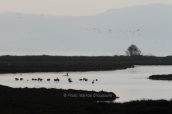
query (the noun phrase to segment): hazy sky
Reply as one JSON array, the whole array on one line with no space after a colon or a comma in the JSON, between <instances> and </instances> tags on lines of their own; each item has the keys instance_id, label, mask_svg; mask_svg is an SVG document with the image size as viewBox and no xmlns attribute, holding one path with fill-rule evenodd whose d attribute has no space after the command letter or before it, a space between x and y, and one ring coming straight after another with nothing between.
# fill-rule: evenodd
<instances>
[{"instance_id":1,"label":"hazy sky","mask_svg":"<svg viewBox=\"0 0 172 114\"><path fill-rule=\"evenodd\" d=\"M78 16L94 15L95 14L101 13L110 9L115 9L127 6L141 5L148 4L159 3L168 4L172 4L172 0L0 0L0 13L2 13L6 11L14 12L18 12L30 14L42 14L59 15Z\"/></svg>"}]
</instances>

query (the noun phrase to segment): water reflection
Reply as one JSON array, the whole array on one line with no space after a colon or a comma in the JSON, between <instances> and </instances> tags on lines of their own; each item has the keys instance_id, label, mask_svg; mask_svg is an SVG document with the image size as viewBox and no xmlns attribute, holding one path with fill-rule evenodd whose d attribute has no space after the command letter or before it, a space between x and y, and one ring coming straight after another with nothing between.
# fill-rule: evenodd
<instances>
[{"instance_id":1,"label":"water reflection","mask_svg":"<svg viewBox=\"0 0 172 114\"><path fill-rule=\"evenodd\" d=\"M135 68L131 68L123 70L109 71L86 72L69 72L69 77L65 76L67 72L53 73L26 73L22 74L22 75L18 73L16 74L0 74L0 84L5 85L12 87L25 87L38 88L42 87L51 88L74 89L83 90L89 90L100 91L105 90L103 91L114 92L117 96L121 97L115 101L118 102L123 102L131 100L144 99L167 99L167 100L171 99L172 93L172 81L155 81L147 79L150 75L157 74L172 74L172 66L135 66ZM44 80L40 81L33 81L32 78L41 78ZM15 78L23 78L23 81L17 80L19 81L15 81ZM88 78L88 81L81 81L78 79ZM61 79L58 83L53 80L57 78ZM67 78L71 78L73 82L69 83ZM47 79L51 79L48 82ZM94 83L93 85L92 83L94 79ZM95 81L97 79L99 80Z\"/></svg>"}]
</instances>

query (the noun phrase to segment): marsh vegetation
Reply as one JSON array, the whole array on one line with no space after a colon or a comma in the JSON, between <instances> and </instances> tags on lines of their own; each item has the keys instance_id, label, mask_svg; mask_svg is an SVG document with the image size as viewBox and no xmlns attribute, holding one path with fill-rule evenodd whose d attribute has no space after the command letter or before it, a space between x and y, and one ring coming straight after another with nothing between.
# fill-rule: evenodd
<instances>
[{"instance_id":1,"label":"marsh vegetation","mask_svg":"<svg viewBox=\"0 0 172 114\"><path fill-rule=\"evenodd\" d=\"M172 56L161 57L151 56L144 56L140 55L130 56L116 56L118 55L112 56L50 56L46 55L38 56L12 56L6 55L8 56L0 56L0 73L10 73L29 72L53 72L72 71L94 71L107 70L111 70L124 69L133 67L133 65L172 65Z\"/></svg>"}]
</instances>

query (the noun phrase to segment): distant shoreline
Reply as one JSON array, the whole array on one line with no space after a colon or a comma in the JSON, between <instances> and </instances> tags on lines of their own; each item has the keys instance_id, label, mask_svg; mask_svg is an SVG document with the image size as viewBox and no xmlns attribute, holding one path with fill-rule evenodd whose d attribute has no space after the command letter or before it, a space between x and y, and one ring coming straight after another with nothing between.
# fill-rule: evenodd
<instances>
[{"instance_id":1,"label":"distant shoreline","mask_svg":"<svg viewBox=\"0 0 172 114\"><path fill-rule=\"evenodd\" d=\"M50 56L46 55L38 56L12 56L8 55L6 56L0 56L0 73L23 73L42 72L60 72L81 71L99 71L116 70L121 69L134 68L134 65L172 65L172 56L161 57L151 56L102 56Z\"/></svg>"}]
</instances>

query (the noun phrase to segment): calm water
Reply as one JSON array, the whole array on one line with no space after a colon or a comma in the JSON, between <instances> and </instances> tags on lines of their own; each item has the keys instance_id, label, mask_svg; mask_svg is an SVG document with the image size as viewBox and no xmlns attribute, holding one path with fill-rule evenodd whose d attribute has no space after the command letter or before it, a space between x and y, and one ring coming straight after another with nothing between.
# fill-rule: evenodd
<instances>
[{"instance_id":1,"label":"calm water","mask_svg":"<svg viewBox=\"0 0 172 114\"><path fill-rule=\"evenodd\" d=\"M163 99L170 100L172 97L172 81L155 81L147 79L150 75L157 74L172 74L172 66L135 66L135 68L130 68L123 70L107 71L85 72L69 72L69 77L63 76L67 73L66 72L54 73L32 73L14 74L0 74L0 84L2 85L6 85L12 87L25 87L38 88L42 87L51 88L74 89L91 90L98 91L105 90L103 91L114 92L117 96L121 97L114 102L124 102L132 100L143 99ZM43 82L34 81L30 80L33 78L43 78ZM21 78L21 76L25 80L21 81L15 81L15 78ZM81 78L87 78L88 80L87 82L81 81L78 80ZM54 82L53 79L58 77L60 80L60 82ZM68 83L68 78L72 78L73 83ZM50 78L52 80L50 82L46 81L47 78ZM92 80L94 80L97 79L99 80L92 84Z\"/></svg>"}]
</instances>

